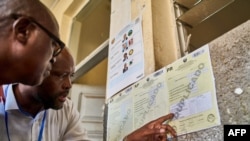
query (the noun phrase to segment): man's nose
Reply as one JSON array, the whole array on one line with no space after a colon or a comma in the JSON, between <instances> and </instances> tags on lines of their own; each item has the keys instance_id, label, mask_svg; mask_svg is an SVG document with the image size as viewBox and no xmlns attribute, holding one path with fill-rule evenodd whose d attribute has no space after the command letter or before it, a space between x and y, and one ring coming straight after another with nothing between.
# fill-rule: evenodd
<instances>
[{"instance_id":1,"label":"man's nose","mask_svg":"<svg viewBox=\"0 0 250 141\"><path fill-rule=\"evenodd\" d=\"M67 77L65 81L64 79L63 88L65 89L69 89L73 86L72 85L71 77Z\"/></svg>"}]
</instances>

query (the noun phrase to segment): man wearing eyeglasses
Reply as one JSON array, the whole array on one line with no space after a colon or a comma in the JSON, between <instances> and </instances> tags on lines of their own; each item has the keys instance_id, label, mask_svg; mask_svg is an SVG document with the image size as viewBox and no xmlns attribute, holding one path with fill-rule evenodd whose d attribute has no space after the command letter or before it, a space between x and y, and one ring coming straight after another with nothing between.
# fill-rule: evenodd
<instances>
[{"instance_id":1,"label":"man wearing eyeglasses","mask_svg":"<svg viewBox=\"0 0 250 141\"><path fill-rule=\"evenodd\" d=\"M41 83L45 77L47 77L50 73L52 63L56 62L55 58L61 51L65 46L63 42L59 39L59 30L58 24L56 20L51 11L47 8L38 0L1 0L0 3L0 59L0 84L7 84L11 83L20 82L29 85L37 85Z\"/></svg>"},{"instance_id":2,"label":"man wearing eyeglasses","mask_svg":"<svg viewBox=\"0 0 250 141\"><path fill-rule=\"evenodd\" d=\"M80 117L79 113L71 101L67 98L69 91L71 87L71 78L74 73L74 64L73 59L67 49L64 49L57 57L57 61L53 65L53 67L49 76L45 78L41 85L36 86L32 86L21 84L12 84L3 86L4 94L6 97L5 105L0 104L0 141L82 141L87 138L86 133L84 129L82 129Z\"/></svg>"}]
</instances>

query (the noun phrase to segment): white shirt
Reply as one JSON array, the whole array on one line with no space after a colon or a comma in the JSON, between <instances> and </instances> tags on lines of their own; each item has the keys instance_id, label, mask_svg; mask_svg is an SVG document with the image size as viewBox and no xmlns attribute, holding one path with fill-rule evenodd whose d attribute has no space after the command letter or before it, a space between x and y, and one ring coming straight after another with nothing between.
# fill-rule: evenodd
<instances>
[{"instance_id":1,"label":"white shirt","mask_svg":"<svg viewBox=\"0 0 250 141\"><path fill-rule=\"evenodd\" d=\"M12 85L6 86L6 84L3 88L4 93L6 97L5 107L4 103L0 103L0 141L8 141L8 136L7 136L5 112L7 112L7 119L8 123L7 126L9 133L10 141L37 141L41 127L45 110L41 111L37 114L35 118L34 118L26 113L22 112L19 108L17 103L13 92ZM81 125L80 114L74 106L71 100L67 99L64 103L63 108L59 110L48 109L46 113L43 132L42 137L42 141L87 141L87 135L85 131ZM6 95L7 92L7 97Z\"/></svg>"}]
</instances>

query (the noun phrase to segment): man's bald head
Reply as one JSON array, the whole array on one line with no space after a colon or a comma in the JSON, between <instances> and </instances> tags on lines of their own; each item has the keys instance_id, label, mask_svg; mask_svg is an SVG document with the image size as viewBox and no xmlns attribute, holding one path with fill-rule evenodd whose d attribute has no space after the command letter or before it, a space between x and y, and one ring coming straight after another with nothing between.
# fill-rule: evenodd
<instances>
[{"instance_id":1,"label":"man's bald head","mask_svg":"<svg viewBox=\"0 0 250 141\"><path fill-rule=\"evenodd\" d=\"M60 54L56 57L56 61L52 66L52 71L58 68L58 67L65 66L65 68L74 67L74 62L73 58L68 49L69 48L64 48Z\"/></svg>"},{"instance_id":2,"label":"man's bald head","mask_svg":"<svg viewBox=\"0 0 250 141\"><path fill-rule=\"evenodd\" d=\"M14 83L18 82L30 85L37 85L41 84L42 80L49 75L49 71L51 70L51 66L54 62L54 58L58 55L64 46L64 42L60 41L59 32L59 27L55 17L49 9L38 0L0 0L0 65L1 71L0 80L0 84ZM4 67L7 63L9 67ZM15 63L17 59L19 62Z\"/></svg>"},{"instance_id":3,"label":"man's bald head","mask_svg":"<svg viewBox=\"0 0 250 141\"><path fill-rule=\"evenodd\" d=\"M58 31L58 27L59 29L56 19L51 11L43 4L38 0L1 0L0 3L0 20L1 18L0 25L0 29L6 29L7 24L8 25L12 25L8 23L12 20L10 17L13 14L21 15L29 17L31 17L38 22L43 25L44 25L48 24L45 22L49 21L53 21L58 26L56 27Z\"/></svg>"}]
</instances>

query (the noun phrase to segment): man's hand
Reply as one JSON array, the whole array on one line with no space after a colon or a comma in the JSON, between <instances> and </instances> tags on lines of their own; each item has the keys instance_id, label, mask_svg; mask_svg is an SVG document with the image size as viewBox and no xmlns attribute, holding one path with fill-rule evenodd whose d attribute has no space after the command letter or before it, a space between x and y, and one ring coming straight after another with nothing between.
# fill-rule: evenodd
<instances>
[{"instance_id":1,"label":"man's hand","mask_svg":"<svg viewBox=\"0 0 250 141\"><path fill-rule=\"evenodd\" d=\"M170 113L170 114L163 116L157 119L150 122L126 136L124 140L127 141L166 141L167 139L167 133L171 134L174 137L176 137L176 131L169 125L163 123L167 120L171 120L174 116L174 114Z\"/></svg>"}]
</instances>

